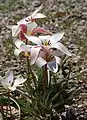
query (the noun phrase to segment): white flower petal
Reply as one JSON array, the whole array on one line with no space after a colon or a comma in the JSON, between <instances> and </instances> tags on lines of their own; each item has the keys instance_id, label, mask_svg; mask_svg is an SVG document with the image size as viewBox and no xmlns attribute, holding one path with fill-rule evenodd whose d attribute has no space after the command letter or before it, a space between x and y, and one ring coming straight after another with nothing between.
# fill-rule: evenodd
<instances>
[{"instance_id":1,"label":"white flower petal","mask_svg":"<svg viewBox=\"0 0 87 120\"><path fill-rule=\"evenodd\" d=\"M9 82L8 83L12 85L13 81L13 71L8 70L8 71L5 76L5 81Z\"/></svg>"},{"instance_id":2,"label":"white flower petal","mask_svg":"<svg viewBox=\"0 0 87 120\"><path fill-rule=\"evenodd\" d=\"M22 51L19 49L15 49L14 52L15 56L19 56Z\"/></svg>"},{"instance_id":3,"label":"white flower petal","mask_svg":"<svg viewBox=\"0 0 87 120\"><path fill-rule=\"evenodd\" d=\"M68 50L62 43L58 42L57 43L51 46L51 48L55 48L58 49L64 53L69 56L71 56L71 54Z\"/></svg>"},{"instance_id":4,"label":"white flower petal","mask_svg":"<svg viewBox=\"0 0 87 120\"><path fill-rule=\"evenodd\" d=\"M45 43L43 42L47 41L47 43L50 39L50 35L45 35L47 36L39 36L41 43Z\"/></svg>"},{"instance_id":5,"label":"white flower petal","mask_svg":"<svg viewBox=\"0 0 87 120\"><path fill-rule=\"evenodd\" d=\"M39 38L35 36L26 35L25 33L25 37L30 41L36 44L41 44L41 42Z\"/></svg>"},{"instance_id":6,"label":"white flower petal","mask_svg":"<svg viewBox=\"0 0 87 120\"><path fill-rule=\"evenodd\" d=\"M55 56L56 64L57 62L60 66L61 60L60 58Z\"/></svg>"},{"instance_id":7,"label":"white flower petal","mask_svg":"<svg viewBox=\"0 0 87 120\"><path fill-rule=\"evenodd\" d=\"M3 80L4 81L1 81L2 86L6 89L9 89L7 88L12 86L7 82L8 81Z\"/></svg>"},{"instance_id":8,"label":"white flower petal","mask_svg":"<svg viewBox=\"0 0 87 120\"><path fill-rule=\"evenodd\" d=\"M46 64L48 63L42 58L40 56L36 61L36 65L40 67L42 67Z\"/></svg>"},{"instance_id":9,"label":"white flower petal","mask_svg":"<svg viewBox=\"0 0 87 120\"><path fill-rule=\"evenodd\" d=\"M23 78L17 78L17 80L16 78L12 87L16 87L21 85L19 84L22 84L27 80Z\"/></svg>"},{"instance_id":10,"label":"white flower petal","mask_svg":"<svg viewBox=\"0 0 87 120\"><path fill-rule=\"evenodd\" d=\"M59 41L61 41L59 40L63 37L64 33L65 32L61 32L54 34L50 37L50 41L52 45L53 44Z\"/></svg>"},{"instance_id":11,"label":"white flower petal","mask_svg":"<svg viewBox=\"0 0 87 120\"><path fill-rule=\"evenodd\" d=\"M20 31L19 25L13 25L12 28L12 36L15 37L17 36Z\"/></svg>"},{"instance_id":12,"label":"white flower petal","mask_svg":"<svg viewBox=\"0 0 87 120\"><path fill-rule=\"evenodd\" d=\"M55 60L54 61L48 62L47 65L48 69L53 72L56 73L58 70L58 66Z\"/></svg>"},{"instance_id":13,"label":"white flower petal","mask_svg":"<svg viewBox=\"0 0 87 120\"><path fill-rule=\"evenodd\" d=\"M23 43L24 46L26 44L22 41L18 39L14 41L14 43L16 46L16 47L20 49L20 47Z\"/></svg>"},{"instance_id":14,"label":"white flower petal","mask_svg":"<svg viewBox=\"0 0 87 120\"><path fill-rule=\"evenodd\" d=\"M9 86L10 88L13 82L13 71L8 71L6 74L5 79L2 80L1 83L2 84L4 88L8 89Z\"/></svg>"},{"instance_id":15,"label":"white flower petal","mask_svg":"<svg viewBox=\"0 0 87 120\"><path fill-rule=\"evenodd\" d=\"M27 34L29 34L29 36L32 32L37 26L38 25L34 22L31 22L27 24Z\"/></svg>"},{"instance_id":16,"label":"white flower petal","mask_svg":"<svg viewBox=\"0 0 87 120\"><path fill-rule=\"evenodd\" d=\"M20 47L20 50L26 52L30 52L31 45L30 47L30 45L26 45L22 44Z\"/></svg>"},{"instance_id":17,"label":"white flower petal","mask_svg":"<svg viewBox=\"0 0 87 120\"><path fill-rule=\"evenodd\" d=\"M39 8L37 9L32 13L31 17L33 17L42 9L43 5L39 6L41 7L37 7Z\"/></svg>"},{"instance_id":18,"label":"white flower petal","mask_svg":"<svg viewBox=\"0 0 87 120\"><path fill-rule=\"evenodd\" d=\"M41 47L39 47L33 48L35 47L31 48L30 57L30 62L32 66L35 62L37 58L40 51Z\"/></svg>"},{"instance_id":19,"label":"white flower petal","mask_svg":"<svg viewBox=\"0 0 87 120\"><path fill-rule=\"evenodd\" d=\"M33 18L37 19L38 18L45 18L46 16L45 15L41 13L38 13L34 15Z\"/></svg>"},{"instance_id":20,"label":"white flower petal","mask_svg":"<svg viewBox=\"0 0 87 120\"><path fill-rule=\"evenodd\" d=\"M28 19L29 15L28 17L24 18L17 22L18 25L22 24L26 24L29 23L25 20Z\"/></svg>"},{"instance_id":21,"label":"white flower petal","mask_svg":"<svg viewBox=\"0 0 87 120\"><path fill-rule=\"evenodd\" d=\"M44 36L40 36L38 37L42 40L46 39L44 40L50 40L50 35L46 35Z\"/></svg>"},{"instance_id":22,"label":"white flower petal","mask_svg":"<svg viewBox=\"0 0 87 120\"><path fill-rule=\"evenodd\" d=\"M64 53L57 49L55 50L53 50L53 54L54 56L58 56L59 57L64 55ZM51 48L51 47L50 46L50 48Z\"/></svg>"}]
</instances>

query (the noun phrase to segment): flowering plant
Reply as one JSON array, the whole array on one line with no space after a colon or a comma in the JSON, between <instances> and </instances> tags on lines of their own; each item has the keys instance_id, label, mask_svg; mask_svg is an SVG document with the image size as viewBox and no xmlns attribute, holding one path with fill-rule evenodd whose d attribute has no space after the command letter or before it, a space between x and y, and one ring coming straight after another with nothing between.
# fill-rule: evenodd
<instances>
[{"instance_id":1,"label":"flowering plant","mask_svg":"<svg viewBox=\"0 0 87 120\"><path fill-rule=\"evenodd\" d=\"M6 78L0 77L0 81L4 88L7 89L8 96L9 97L5 97L6 99L8 98L9 104L10 107L6 110L8 111L10 108L10 116L11 120L16 119L12 112L12 106L11 101L15 102L19 109L20 110L20 108L23 114L25 114L23 116L26 120L26 116L27 118L31 119L32 116L32 119L39 120L49 119L49 116L51 120L52 119L54 113L55 115L58 110L59 112L58 107L63 105L64 108L64 101L62 101L63 93L65 93L68 97L70 93L68 95L67 91L63 90L64 84L61 85L61 81L55 80L55 77L61 69L62 63L62 59L64 55L71 56L71 54L67 48L60 41L63 37L64 36L64 32L58 32L53 34L52 32L41 27L38 27L37 22L36 24L36 19L41 18L45 18L46 16L41 13L38 13L42 7L41 5L32 15L25 18L16 23L18 25L6 26L12 30L12 37L14 38L13 43L15 47L14 53L16 57L20 59L20 58L22 54L22 58L24 61L26 60L27 67L26 74L23 74L23 77L14 79L13 76L13 71L8 71L5 77ZM17 92L18 96L16 96L13 100L13 91ZM3 113L3 117L8 117L8 114L4 114L4 111ZM63 103L59 104L59 102L57 102L57 99ZM19 118L17 119L21 119L20 116L20 112L19 113ZM36 65L39 67L41 68L37 68ZM38 33L40 34L38 36L37 32ZM35 69L32 68L36 67L35 68ZM46 35L41 35L44 34ZM62 89L63 91L60 90ZM54 93L52 92L55 91ZM9 100L11 99L12 101ZM3 107L2 110L4 109Z\"/></svg>"}]
</instances>

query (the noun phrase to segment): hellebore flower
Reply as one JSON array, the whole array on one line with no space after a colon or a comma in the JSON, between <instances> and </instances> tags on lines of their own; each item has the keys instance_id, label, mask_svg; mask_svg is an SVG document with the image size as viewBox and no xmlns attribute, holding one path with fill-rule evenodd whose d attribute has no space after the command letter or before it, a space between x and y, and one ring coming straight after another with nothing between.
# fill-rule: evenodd
<instances>
[{"instance_id":1,"label":"hellebore flower","mask_svg":"<svg viewBox=\"0 0 87 120\"><path fill-rule=\"evenodd\" d=\"M71 54L68 50L63 44L59 42L63 36L64 34L64 32L59 32L61 33L57 33L52 35L40 36L39 37L33 36L25 35L28 40L38 45L45 46L46 46L50 49L55 49L59 50L59 52L63 53L69 56L71 56Z\"/></svg>"},{"instance_id":2,"label":"hellebore flower","mask_svg":"<svg viewBox=\"0 0 87 120\"><path fill-rule=\"evenodd\" d=\"M19 56L22 52L25 57L29 57L30 59L30 64L34 64L38 56L39 52L41 48L42 47L37 46L27 45L22 41L21 40L17 40L13 43L15 43L16 48L14 52L15 55L18 56Z\"/></svg>"},{"instance_id":3,"label":"hellebore flower","mask_svg":"<svg viewBox=\"0 0 87 120\"><path fill-rule=\"evenodd\" d=\"M9 89L13 91L17 89L15 88L22 85L20 84L22 84L27 80L23 78L16 78L14 81L13 72L14 71L8 71L6 75L5 74L5 79L0 76L0 81L3 86L5 89Z\"/></svg>"},{"instance_id":4,"label":"hellebore flower","mask_svg":"<svg viewBox=\"0 0 87 120\"><path fill-rule=\"evenodd\" d=\"M42 49L41 49L37 59L36 61L36 65L40 67L42 67L47 64L47 68L51 71L55 73L58 71L58 64L60 64L61 60L59 57L53 55L53 53L54 51L50 49L49 49L46 47L42 47Z\"/></svg>"}]
</instances>

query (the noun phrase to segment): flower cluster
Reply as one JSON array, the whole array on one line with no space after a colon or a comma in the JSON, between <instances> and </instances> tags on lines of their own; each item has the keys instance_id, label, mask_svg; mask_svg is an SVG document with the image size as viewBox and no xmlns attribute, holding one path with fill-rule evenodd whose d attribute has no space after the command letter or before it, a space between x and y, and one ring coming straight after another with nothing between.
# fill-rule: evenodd
<instances>
[{"instance_id":1,"label":"flower cluster","mask_svg":"<svg viewBox=\"0 0 87 120\"><path fill-rule=\"evenodd\" d=\"M17 38L14 42L16 47L15 52L14 50L15 55L19 56L21 52L22 53L23 53L25 57L29 57L31 65L36 64L40 67L42 67L47 64L47 68L51 71L55 73L57 72L58 68L58 63L59 65L61 61L60 56L64 54L71 56L71 54L68 50L60 41L62 38L64 34L64 32L59 32L54 34L49 31L50 30L45 30L44 28L38 27L37 23L35 21L36 19L41 18L45 18L46 16L39 12L42 6L40 6L32 15L27 17L23 19L16 23L18 24L11 27L12 31L12 36ZM41 34L40 36L37 36L37 33ZM44 34L46 35L42 36L42 32ZM33 46L32 44L33 42Z\"/></svg>"},{"instance_id":2,"label":"flower cluster","mask_svg":"<svg viewBox=\"0 0 87 120\"><path fill-rule=\"evenodd\" d=\"M60 41L62 38L64 34L64 32L59 32L54 34L50 32L50 31L38 26L36 22L36 19L43 18L47 17L46 16L38 12L41 10L42 6L40 6L37 10L33 12L33 14L21 20L15 25L8 25L7 27L11 29L12 31L12 36L16 39L14 40L15 48L14 53L16 56L20 56L20 52L21 53L26 57L29 59L31 65L35 64L40 67L42 67L46 65L49 70L55 73L58 71L58 65L60 65L61 61L61 56L65 54L69 56L71 56L71 54L68 50ZM24 79L18 80L21 78L16 79L14 83L13 78L13 73L11 70L10 72L8 72L4 81L2 77L0 77L0 78L2 85L6 88L13 90L15 90L17 86L18 86L26 80ZM39 37L37 33L41 34ZM42 35L43 34L45 35Z\"/></svg>"}]
</instances>

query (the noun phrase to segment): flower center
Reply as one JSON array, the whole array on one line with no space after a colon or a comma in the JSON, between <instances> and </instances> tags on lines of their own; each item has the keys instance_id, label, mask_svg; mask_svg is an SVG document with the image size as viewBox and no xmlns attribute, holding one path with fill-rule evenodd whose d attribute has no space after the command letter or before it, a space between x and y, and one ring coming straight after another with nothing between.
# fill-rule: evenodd
<instances>
[{"instance_id":1,"label":"flower center","mask_svg":"<svg viewBox=\"0 0 87 120\"><path fill-rule=\"evenodd\" d=\"M46 39L43 43L42 41L42 45L48 46L49 44L50 46L50 41L46 41Z\"/></svg>"},{"instance_id":2,"label":"flower center","mask_svg":"<svg viewBox=\"0 0 87 120\"><path fill-rule=\"evenodd\" d=\"M29 52L25 52L24 55L25 57L29 57L30 55L30 53Z\"/></svg>"},{"instance_id":3,"label":"flower center","mask_svg":"<svg viewBox=\"0 0 87 120\"><path fill-rule=\"evenodd\" d=\"M48 62L53 60L53 55L46 55L46 61Z\"/></svg>"}]
</instances>

